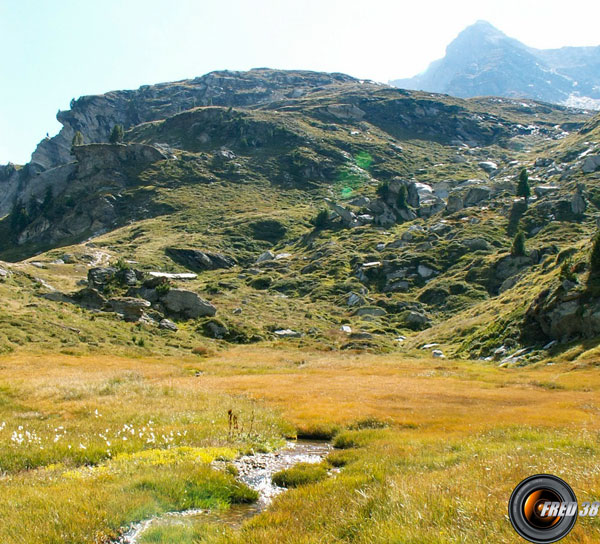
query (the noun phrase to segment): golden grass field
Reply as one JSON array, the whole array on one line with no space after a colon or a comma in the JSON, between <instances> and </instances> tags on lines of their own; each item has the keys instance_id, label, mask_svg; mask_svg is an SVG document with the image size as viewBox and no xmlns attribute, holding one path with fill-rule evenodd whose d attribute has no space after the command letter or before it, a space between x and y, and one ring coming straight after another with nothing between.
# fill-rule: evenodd
<instances>
[{"instance_id":1,"label":"golden grass field","mask_svg":"<svg viewBox=\"0 0 600 544\"><path fill-rule=\"evenodd\" d=\"M0 482L0 541L4 543L107 542L125 524L168 510L195 507L226 508L229 503L252 500L254 495L228 475L208 468L212 458L232 459L239 452L277 447L285 435L332 436L337 447L328 460L343 470L329 479L297 488L278 497L270 509L235 531L206 523L149 532L144 542L245 543L269 542L294 543L341 542L382 543L521 542L507 518L507 501L514 486L526 476L548 471L569 481L580 501L600 498L600 377L592 360L540 364L524 368L500 368L488 363L363 354L237 347L204 358L168 359L51 355L18 353L0 358L0 462L4 472ZM565 542L590 543L600 540L600 522L582 518ZM239 429L230 433L227 412L230 408L239 416Z\"/></svg>"}]
</instances>

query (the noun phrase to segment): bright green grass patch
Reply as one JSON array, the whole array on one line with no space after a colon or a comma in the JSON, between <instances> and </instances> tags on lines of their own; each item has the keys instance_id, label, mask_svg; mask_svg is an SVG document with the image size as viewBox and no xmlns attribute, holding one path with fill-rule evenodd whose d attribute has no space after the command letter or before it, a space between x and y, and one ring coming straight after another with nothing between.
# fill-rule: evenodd
<instances>
[{"instance_id":1,"label":"bright green grass patch","mask_svg":"<svg viewBox=\"0 0 600 544\"><path fill-rule=\"evenodd\" d=\"M275 473L272 477L272 482L281 487L292 488L320 481L327 477L327 469L325 465L321 464L299 463L293 467Z\"/></svg>"}]
</instances>

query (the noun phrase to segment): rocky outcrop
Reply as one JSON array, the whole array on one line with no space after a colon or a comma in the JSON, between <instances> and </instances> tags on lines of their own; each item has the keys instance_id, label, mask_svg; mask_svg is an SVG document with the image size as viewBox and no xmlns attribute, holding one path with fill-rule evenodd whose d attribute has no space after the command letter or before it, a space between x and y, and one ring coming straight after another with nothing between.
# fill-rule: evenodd
<instances>
[{"instance_id":1,"label":"rocky outcrop","mask_svg":"<svg viewBox=\"0 0 600 544\"><path fill-rule=\"evenodd\" d=\"M163 151L154 146L134 143L130 144L107 144L101 143L97 144L82 145L74 147L74 155L77 161L77 176L81 178L89 177L103 170L120 169L126 166L141 169L150 164L169 158Z\"/></svg>"},{"instance_id":2,"label":"rocky outcrop","mask_svg":"<svg viewBox=\"0 0 600 544\"><path fill-rule=\"evenodd\" d=\"M58 135L41 141L32 156L32 163L38 170L46 170L72 161L71 146L75 131L82 131L85 143L106 143L115 124L120 124L126 129L144 122L160 120L199 106L245 106L263 104L289 97L300 96L310 88L355 81L352 77L341 74L331 74L303 71L284 71L264 69L256 69L245 72L220 71L210 73L194 79L177 82L143 86L136 90L114 91L101 95L85 96L71 102L71 109L57 113L57 119L64 126Z\"/></svg>"},{"instance_id":3,"label":"rocky outcrop","mask_svg":"<svg viewBox=\"0 0 600 544\"><path fill-rule=\"evenodd\" d=\"M534 340L539 342L541 338L564 342L580 338L591 338L600 334L600 299L588 296L583 286L565 280L556 287L542 291L531 304L525 315L523 329L526 340Z\"/></svg>"},{"instance_id":4,"label":"rocky outcrop","mask_svg":"<svg viewBox=\"0 0 600 544\"><path fill-rule=\"evenodd\" d=\"M175 261L190 269L198 271L230 268L236 265L237 261L233 258L220 253L208 252L193 249L167 248L165 253Z\"/></svg>"}]
</instances>

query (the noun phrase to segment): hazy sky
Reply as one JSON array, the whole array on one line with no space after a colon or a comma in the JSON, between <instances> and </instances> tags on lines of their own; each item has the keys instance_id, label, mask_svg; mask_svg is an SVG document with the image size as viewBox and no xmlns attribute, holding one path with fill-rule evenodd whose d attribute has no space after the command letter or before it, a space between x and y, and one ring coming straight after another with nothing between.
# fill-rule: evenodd
<instances>
[{"instance_id":1,"label":"hazy sky","mask_svg":"<svg viewBox=\"0 0 600 544\"><path fill-rule=\"evenodd\" d=\"M54 135L61 127L54 118L58 109L67 109L71 98L118 89L136 88L143 84L190 78L218 69L246 70L255 67L336 71L384 82L423 71L431 61L444 56L445 47L465 27L479 19L487 20L511 36L537 48L600 44L598 1L456 0L437 2L422 0L343 0L250 0L99 0L0 0L0 162L26 163L39 140L47 133Z\"/></svg>"}]
</instances>

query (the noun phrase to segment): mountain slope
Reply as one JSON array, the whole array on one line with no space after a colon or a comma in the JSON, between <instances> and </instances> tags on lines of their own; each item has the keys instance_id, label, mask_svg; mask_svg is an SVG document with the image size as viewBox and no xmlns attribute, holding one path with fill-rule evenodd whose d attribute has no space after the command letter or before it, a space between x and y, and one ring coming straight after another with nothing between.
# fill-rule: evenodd
<instances>
[{"instance_id":1,"label":"mountain slope","mask_svg":"<svg viewBox=\"0 0 600 544\"><path fill-rule=\"evenodd\" d=\"M424 73L411 78L392 81L394 86L448 94L461 97L488 96L524 97L539 100L576 106L594 107L594 100L600 100L600 47L570 47L553 50L537 50L507 36L485 21L479 21L464 30L447 48L445 57L432 63Z\"/></svg>"},{"instance_id":2,"label":"mountain slope","mask_svg":"<svg viewBox=\"0 0 600 544\"><path fill-rule=\"evenodd\" d=\"M466 99L396 89L339 75L302 75L303 91L280 93L269 81L297 82L301 74L263 70L250 74L228 75L231 105L193 106L178 113L166 108L171 91L176 102L180 87L164 85L161 103L155 105L154 90L136 106L149 120L128 126L123 144L106 144L104 135L94 136L98 123L80 124L86 144L74 147L68 158L45 170L5 168L4 182L16 187L11 211L0 223L0 258L8 261L0 290L12 313L2 317L0 344L4 350L18 349L27 337L52 350L63 340L75 352L149 349L165 354L196 349L199 342L289 342L337 349L412 350L437 342L446 353L466 357L491 357L500 346L508 355L525 345L530 361L541 358L550 339L567 343L596 337L600 330L590 318L569 328L558 318L548 324L545 317L564 311L562 295L544 299L544 290L554 291L567 273L580 315L597 310L597 301L582 294L588 271L586 253L600 203L599 119L583 112L533 101L492 98ZM110 96L78 101L78 117L91 119L102 102L106 127L125 118L124 104L112 102ZM529 170L533 195L526 204L515 196L515 181L523 166ZM519 228L527 235L525 255L511 255L512 239ZM250 97L241 84L249 78L264 88ZM95 329L102 335L101 346L92 336Z\"/></svg>"}]
</instances>

